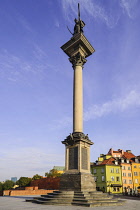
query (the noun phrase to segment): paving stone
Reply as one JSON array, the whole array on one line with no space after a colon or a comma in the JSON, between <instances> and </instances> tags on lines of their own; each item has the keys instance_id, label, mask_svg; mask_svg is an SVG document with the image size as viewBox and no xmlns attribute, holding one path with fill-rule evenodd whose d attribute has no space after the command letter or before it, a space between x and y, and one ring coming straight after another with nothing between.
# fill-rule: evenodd
<instances>
[{"instance_id":1,"label":"paving stone","mask_svg":"<svg viewBox=\"0 0 140 210\"><path fill-rule=\"evenodd\" d=\"M0 210L36 210L56 210L87 210L87 207L75 206L58 206L50 205L48 206L44 205L40 205L28 202L25 202L25 199L28 197L10 197L4 196L6 197L0 197ZM100 210L135 210L139 210L140 208L140 199L138 200L126 200L126 201L123 206L109 206L103 207L105 206L95 207L91 208L91 209ZM29 196L28 198L30 198Z\"/></svg>"}]
</instances>

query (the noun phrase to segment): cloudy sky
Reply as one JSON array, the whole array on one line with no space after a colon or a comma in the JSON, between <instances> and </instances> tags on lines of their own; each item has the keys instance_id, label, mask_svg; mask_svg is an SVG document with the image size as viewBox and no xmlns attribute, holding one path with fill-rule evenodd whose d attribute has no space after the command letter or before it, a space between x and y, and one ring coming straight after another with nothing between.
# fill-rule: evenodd
<instances>
[{"instance_id":1,"label":"cloudy sky","mask_svg":"<svg viewBox=\"0 0 140 210\"><path fill-rule=\"evenodd\" d=\"M45 172L49 171L54 166L63 166L65 149L61 143L72 130L72 92L73 70L66 54L59 48L70 39L71 35L67 29L67 25L72 32L74 25L74 20L77 16L77 4L80 3L82 20L86 23L84 30L84 34L96 50L94 54L88 58L83 70L84 90L84 134L88 133L90 138L95 143L91 148L91 162L95 161L101 153L107 153L110 148L119 149L131 149L135 155L140 155L140 40L140 0L47 0L0 0L0 146L1 150L0 155L0 182L12 177L31 176L37 173L44 176Z\"/></svg>"}]
</instances>

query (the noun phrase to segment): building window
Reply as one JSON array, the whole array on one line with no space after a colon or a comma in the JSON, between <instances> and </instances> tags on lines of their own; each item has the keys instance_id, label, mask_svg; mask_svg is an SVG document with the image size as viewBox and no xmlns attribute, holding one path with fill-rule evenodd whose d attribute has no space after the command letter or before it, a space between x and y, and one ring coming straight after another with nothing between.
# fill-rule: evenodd
<instances>
[{"instance_id":1,"label":"building window","mask_svg":"<svg viewBox=\"0 0 140 210\"><path fill-rule=\"evenodd\" d=\"M97 177L94 176L94 181L96 182L97 181Z\"/></svg>"},{"instance_id":2,"label":"building window","mask_svg":"<svg viewBox=\"0 0 140 210\"><path fill-rule=\"evenodd\" d=\"M116 177L116 181L120 181L120 177Z\"/></svg>"},{"instance_id":3,"label":"building window","mask_svg":"<svg viewBox=\"0 0 140 210\"><path fill-rule=\"evenodd\" d=\"M129 163L129 160L126 160L127 163Z\"/></svg>"},{"instance_id":4,"label":"building window","mask_svg":"<svg viewBox=\"0 0 140 210\"><path fill-rule=\"evenodd\" d=\"M139 167L140 169L140 166Z\"/></svg>"},{"instance_id":5,"label":"building window","mask_svg":"<svg viewBox=\"0 0 140 210\"><path fill-rule=\"evenodd\" d=\"M128 167L128 170L131 170L131 167Z\"/></svg>"},{"instance_id":6,"label":"building window","mask_svg":"<svg viewBox=\"0 0 140 210\"><path fill-rule=\"evenodd\" d=\"M104 173L104 168L101 168L101 173Z\"/></svg>"},{"instance_id":7,"label":"building window","mask_svg":"<svg viewBox=\"0 0 140 210\"><path fill-rule=\"evenodd\" d=\"M131 173L128 173L128 177L131 177Z\"/></svg>"},{"instance_id":8,"label":"building window","mask_svg":"<svg viewBox=\"0 0 140 210\"><path fill-rule=\"evenodd\" d=\"M134 172L134 176L138 176L138 172Z\"/></svg>"},{"instance_id":9,"label":"building window","mask_svg":"<svg viewBox=\"0 0 140 210\"><path fill-rule=\"evenodd\" d=\"M125 166L122 166L122 169L125 170Z\"/></svg>"},{"instance_id":10,"label":"building window","mask_svg":"<svg viewBox=\"0 0 140 210\"><path fill-rule=\"evenodd\" d=\"M124 159L121 159L121 162L124 163Z\"/></svg>"},{"instance_id":11,"label":"building window","mask_svg":"<svg viewBox=\"0 0 140 210\"><path fill-rule=\"evenodd\" d=\"M116 192L116 187L113 187L113 191Z\"/></svg>"},{"instance_id":12,"label":"building window","mask_svg":"<svg viewBox=\"0 0 140 210\"><path fill-rule=\"evenodd\" d=\"M137 184L138 183L138 179L135 179L135 183Z\"/></svg>"},{"instance_id":13,"label":"building window","mask_svg":"<svg viewBox=\"0 0 140 210\"><path fill-rule=\"evenodd\" d=\"M114 181L114 176L111 176L111 181Z\"/></svg>"},{"instance_id":14,"label":"building window","mask_svg":"<svg viewBox=\"0 0 140 210\"><path fill-rule=\"evenodd\" d=\"M135 166L134 164L134 168L137 168L136 164Z\"/></svg>"},{"instance_id":15,"label":"building window","mask_svg":"<svg viewBox=\"0 0 140 210\"><path fill-rule=\"evenodd\" d=\"M132 180L129 180L129 184L132 184Z\"/></svg>"},{"instance_id":16,"label":"building window","mask_svg":"<svg viewBox=\"0 0 140 210\"><path fill-rule=\"evenodd\" d=\"M112 173L114 173L114 168L111 168L110 171Z\"/></svg>"},{"instance_id":17,"label":"building window","mask_svg":"<svg viewBox=\"0 0 140 210\"><path fill-rule=\"evenodd\" d=\"M116 169L116 173L119 173L119 169Z\"/></svg>"},{"instance_id":18,"label":"building window","mask_svg":"<svg viewBox=\"0 0 140 210\"><path fill-rule=\"evenodd\" d=\"M126 184L127 182L127 180L125 179L123 179L123 184Z\"/></svg>"},{"instance_id":19,"label":"building window","mask_svg":"<svg viewBox=\"0 0 140 210\"><path fill-rule=\"evenodd\" d=\"M135 162L138 163L138 159L135 159Z\"/></svg>"},{"instance_id":20,"label":"building window","mask_svg":"<svg viewBox=\"0 0 140 210\"><path fill-rule=\"evenodd\" d=\"M93 173L96 173L96 169L95 170L94 168Z\"/></svg>"},{"instance_id":21,"label":"building window","mask_svg":"<svg viewBox=\"0 0 140 210\"><path fill-rule=\"evenodd\" d=\"M116 191L119 192L120 190L120 188L118 187L113 187L113 191L116 192Z\"/></svg>"},{"instance_id":22,"label":"building window","mask_svg":"<svg viewBox=\"0 0 140 210\"><path fill-rule=\"evenodd\" d=\"M102 181L105 181L105 177L103 175L102 177Z\"/></svg>"},{"instance_id":23,"label":"building window","mask_svg":"<svg viewBox=\"0 0 140 210\"><path fill-rule=\"evenodd\" d=\"M126 177L126 173L123 173L123 176Z\"/></svg>"}]
</instances>

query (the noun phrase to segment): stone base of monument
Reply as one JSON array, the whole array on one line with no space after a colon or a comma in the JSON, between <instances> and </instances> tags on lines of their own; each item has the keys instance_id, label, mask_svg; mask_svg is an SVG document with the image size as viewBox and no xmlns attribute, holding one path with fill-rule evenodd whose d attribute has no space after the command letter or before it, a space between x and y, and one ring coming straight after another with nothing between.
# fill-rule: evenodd
<instances>
[{"instance_id":1,"label":"stone base of monument","mask_svg":"<svg viewBox=\"0 0 140 210\"><path fill-rule=\"evenodd\" d=\"M113 198L113 196L106 194L108 193L103 193L99 191L87 192L89 191L55 191L52 193L50 193L46 195L41 195L41 197L36 197L32 200L25 200L29 202L29 201L34 203L46 205L73 205L89 207L100 206L114 206L121 205L124 203L121 201Z\"/></svg>"},{"instance_id":2,"label":"stone base of monument","mask_svg":"<svg viewBox=\"0 0 140 210\"><path fill-rule=\"evenodd\" d=\"M92 175L88 173L82 173L78 172L80 173L72 173L74 174L65 173L61 176L60 183L60 191L96 191L96 185Z\"/></svg>"},{"instance_id":3,"label":"stone base of monument","mask_svg":"<svg viewBox=\"0 0 140 210\"><path fill-rule=\"evenodd\" d=\"M90 174L85 174L79 173L77 174L63 174L61 178L60 185L60 191L55 191L46 195L41 195L41 197L35 197L34 199L30 200L26 200L34 203L48 205L73 205L90 207L99 206L112 206L121 205L124 203L118 199L114 199L112 195L109 195L100 191L96 191L95 183L92 175Z\"/></svg>"}]
</instances>

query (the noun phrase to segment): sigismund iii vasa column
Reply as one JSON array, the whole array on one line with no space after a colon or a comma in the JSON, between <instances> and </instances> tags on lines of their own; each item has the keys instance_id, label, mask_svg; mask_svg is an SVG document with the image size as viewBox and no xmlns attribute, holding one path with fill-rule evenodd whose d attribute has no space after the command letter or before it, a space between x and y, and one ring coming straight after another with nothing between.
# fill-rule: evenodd
<instances>
[{"instance_id":1,"label":"sigismund iii vasa column","mask_svg":"<svg viewBox=\"0 0 140 210\"><path fill-rule=\"evenodd\" d=\"M71 62L74 74L73 85L73 132L68 136L66 138L62 143L65 144L66 149L65 160L65 173L62 175L60 183L60 190L79 191L95 191L95 185L93 177L90 173L90 146L94 143L89 139L88 135L83 133L83 81L82 77L84 64L87 62L86 58L92 54L95 50L84 35L83 28L85 24L80 18L80 10L78 20L76 18L75 21L74 32L70 40L60 48L69 56L69 61Z\"/></svg>"},{"instance_id":2,"label":"sigismund iii vasa column","mask_svg":"<svg viewBox=\"0 0 140 210\"><path fill-rule=\"evenodd\" d=\"M69 56L69 60L72 64L74 74L73 91L73 132L68 136L66 138L62 143L65 144L66 151L65 160L65 172L60 178L60 184L59 191L55 191L46 195L43 195L30 200L25 200L35 203L49 205L79 205L89 207L99 206L122 205L122 202L109 196L105 193L100 192L96 190L96 185L93 176L90 172L90 146L94 143L89 139L88 135L83 133L83 92L82 75L83 67L87 60L85 59L89 56L95 51L94 49L86 38L83 33L83 28L85 24L80 18L80 12L79 10L78 21L76 18L75 21L74 32L71 39L61 47L64 52ZM79 3L78 5L78 11L79 9Z\"/></svg>"}]
</instances>

